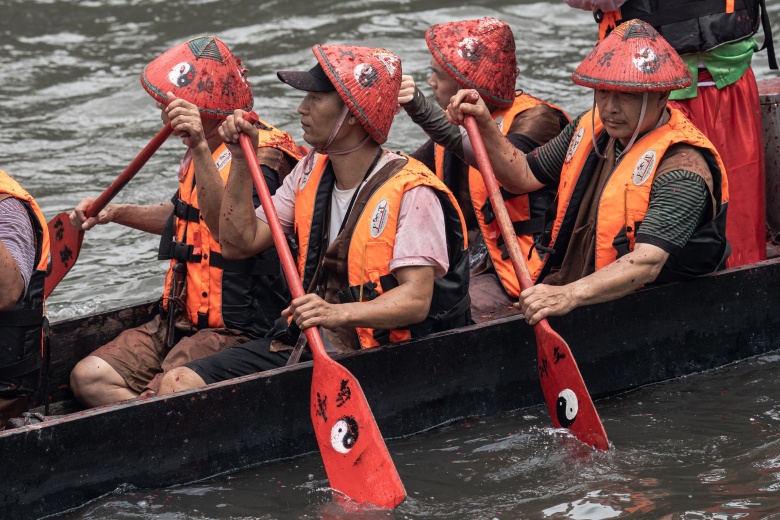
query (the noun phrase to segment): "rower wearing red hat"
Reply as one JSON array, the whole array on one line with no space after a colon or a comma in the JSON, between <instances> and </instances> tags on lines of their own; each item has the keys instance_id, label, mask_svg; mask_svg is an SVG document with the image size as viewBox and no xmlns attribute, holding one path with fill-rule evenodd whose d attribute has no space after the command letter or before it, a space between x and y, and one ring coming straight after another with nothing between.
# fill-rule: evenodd
<instances>
[{"instance_id":1,"label":"rower wearing red hat","mask_svg":"<svg viewBox=\"0 0 780 520\"><path fill-rule=\"evenodd\" d=\"M178 172L179 188L171 200L152 205L110 204L96 217L86 219L84 212L93 199L83 199L71 216L72 223L81 230L111 222L162 235L158 258L170 261L159 315L145 325L125 331L78 363L71 375L71 389L85 406L96 406L157 392L163 373L186 362L239 344L264 335L287 304L289 293L274 249L241 261L229 260L222 256L219 244L219 218L222 193L229 174L232 157L218 133L219 124L236 109L251 110L253 98L245 69L224 43L214 36L204 36L187 41L165 52L147 65L141 76L141 84L158 103L164 122L170 121L174 132L188 148ZM258 158L273 192L302 155L290 136L261 121L256 138Z\"/></svg>"},{"instance_id":2,"label":"rower wearing red hat","mask_svg":"<svg viewBox=\"0 0 780 520\"><path fill-rule=\"evenodd\" d=\"M514 88L518 74L514 37L508 24L493 17L432 25L426 32L426 41L432 55L431 66L433 71L429 80L437 106L426 98L416 86L411 76L403 76L399 101L410 117L432 138L411 155L433 170L454 192L464 213L470 235L472 312L476 317L508 306L519 296L520 286L505 245L467 136L447 121L444 112L452 96L461 88L473 88L481 95L501 132L520 150L527 153L556 136L569 123L569 117L559 108ZM513 221L520 247L527 259L532 278L537 275L542 264L542 257L534 246L534 240L541 237L544 212L553 200L556 191L551 188L543 189L519 196L505 192L506 206Z\"/></svg>"},{"instance_id":3,"label":"rower wearing red hat","mask_svg":"<svg viewBox=\"0 0 780 520\"><path fill-rule=\"evenodd\" d=\"M681 110L690 121L702 131L719 151L730 176L730 207L727 220L727 235L733 250L726 266L734 267L766 260L766 188L762 110L756 80L750 63L755 52L766 48L770 70L778 68L765 0L583 0L564 0L571 7L592 11L599 24L599 40L603 39L621 20L640 19L652 25L680 55L692 75L693 84L670 94L670 104ZM754 36L763 25L763 45L760 50Z\"/></svg>"},{"instance_id":4,"label":"rower wearing red hat","mask_svg":"<svg viewBox=\"0 0 780 520\"><path fill-rule=\"evenodd\" d=\"M562 315L579 306L615 299L651 282L684 279L723 268L730 249L724 234L728 192L725 168L714 146L680 111L666 105L670 92L691 84L690 73L676 52L650 25L634 19L617 27L574 71L573 82L594 89L594 108L574 120L559 136L529 154L521 154L499 133L484 103L464 103L474 91L467 90L458 92L447 112L453 122L462 122L465 113L475 116L498 179L509 192L524 193L549 185L557 188L557 209L552 228L541 244L548 251L537 284L521 293L518 306L532 325L547 316Z\"/></svg>"},{"instance_id":5,"label":"rower wearing red hat","mask_svg":"<svg viewBox=\"0 0 780 520\"><path fill-rule=\"evenodd\" d=\"M407 156L384 149L397 104L401 75L401 60L387 50L343 45L314 45L317 64L308 71L278 72L280 80L307 93L298 108L305 139L313 148L285 180L272 200L285 234L296 236L298 273L309 294L293 300L283 315L292 319L290 329L190 363L169 373L164 379L161 391L177 391L281 366L288 361L300 327L321 326L334 352L349 352L471 324L468 285L468 255L465 225L453 194L424 165ZM235 160L223 201L233 209L222 214L220 241L226 256L239 257L256 253L274 245L264 209L254 209L249 193L252 181L245 163ZM239 158L238 136L244 131L254 140L255 129L245 121L243 111L238 111L222 125L221 132L230 150Z\"/></svg>"}]
</instances>

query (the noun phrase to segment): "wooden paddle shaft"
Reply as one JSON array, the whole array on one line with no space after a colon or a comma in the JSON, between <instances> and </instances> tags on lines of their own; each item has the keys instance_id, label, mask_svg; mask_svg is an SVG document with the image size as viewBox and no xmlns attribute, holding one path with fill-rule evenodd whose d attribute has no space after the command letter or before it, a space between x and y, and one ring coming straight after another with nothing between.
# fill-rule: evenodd
<instances>
[{"instance_id":1,"label":"wooden paddle shaft","mask_svg":"<svg viewBox=\"0 0 780 520\"><path fill-rule=\"evenodd\" d=\"M137 173L166 140L171 135L173 130L169 121L142 150L136 157L102 194L90 204L85 213L86 217L89 218L96 216L123 188Z\"/></svg>"},{"instance_id":2,"label":"wooden paddle shaft","mask_svg":"<svg viewBox=\"0 0 780 520\"><path fill-rule=\"evenodd\" d=\"M288 246L286 237L283 231L269 191L256 157L255 147L247 134L241 132L239 140L251 172L256 190L265 213L289 288L293 299L301 297L305 294L294 260ZM303 330L314 355L327 356L322 340L316 327L310 327ZM246 120L254 124L259 120L253 111L245 115Z\"/></svg>"},{"instance_id":3,"label":"wooden paddle shaft","mask_svg":"<svg viewBox=\"0 0 780 520\"><path fill-rule=\"evenodd\" d=\"M483 174L483 180L487 190L491 204L505 242L508 252L516 273L522 290L526 289L532 286L531 276L516 237L511 219L505 205L487 155L483 140L471 138L470 140L479 169ZM469 136L480 134L477 123L473 116L467 115L463 123ZM488 176L485 172L491 172Z\"/></svg>"}]
</instances>

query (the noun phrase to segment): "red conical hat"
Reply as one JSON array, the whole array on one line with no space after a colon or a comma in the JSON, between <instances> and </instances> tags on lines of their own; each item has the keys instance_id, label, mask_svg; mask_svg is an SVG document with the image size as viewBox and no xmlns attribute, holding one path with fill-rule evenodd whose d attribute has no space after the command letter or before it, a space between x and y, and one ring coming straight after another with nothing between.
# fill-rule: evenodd
<instances>
[{"instance_id":1,"label":"red conical hat","mask_svg":"<svg viewBox=\"0 0 780 520\"><path fill-rule=\"evenodd\" d=\"M492 18L484 18L477 20L469 20L433 25L426 31L426 41L433 56L449 75L463 87L476 89L487 103L500 107L511 106L515 97L515 84L518 74L514 37L510 28L505 22Z\"/></svg>"},{"instance_id":2,"label":"red conical hat","mask_svg":"<svg viewBox=\"0 0 780 520\"><path fill-rule=\"evenodd\" d=\"M393 53L384 49L342 45L321 45L317 44L312 49L327 76L335 87L341 98L371 137L380 144L384 143L387 139L396 109L401 80L401 62L399 57Z\"/></svg>"},{"instance_id":3,"label":"red conical hat","mask_svg":"<svg viewBox=\"0 0 780 520\"><path fill-rule=\"evenodd\" d=\"M202 36L183 43L163 53L146 66L141 76L141 84L153 98L167 105L170 101L167 96L169 92L196 105L204 117L223 119L237 109L251 110L253 103L251 88L240 60L235 57L224 43L215 36Z\"/></svg>"},{"instance_id":4,"label":"red conical hat","mask_svg":"<svg viewBox=\"0 0 780 520\"><path fill-rule=\"evenodd\" d=\"M615 90L628 92L667 91L680 89L691 85L692 79L690 72L678 54L664 38L650 25L640 20L635 19L626 22L617 27L601 43L597 44L591 52L576 69L572 76L573 82L590 88L605 90Z\"/></svg>"}]
</instances>

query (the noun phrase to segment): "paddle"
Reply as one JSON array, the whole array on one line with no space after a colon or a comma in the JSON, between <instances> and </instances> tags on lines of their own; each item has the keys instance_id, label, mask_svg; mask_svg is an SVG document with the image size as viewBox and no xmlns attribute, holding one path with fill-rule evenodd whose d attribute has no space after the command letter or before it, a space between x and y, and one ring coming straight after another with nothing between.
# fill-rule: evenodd
<instances>
[{"instance_id":1,"label":"paddle","mask_svg":"<svg viewBox=\"0 0 780 520\"><path fill-rule=\"evenodd\" d=\"M384 508L394 508L406 498L405 490L359 383L346 368L332 360L325 350L317 327L310 327L303 331L310 346L314 362L311 391L311 417L319 447L331 488L359 503L368 503ZM293 298L303 297L305 293L278 217L258 162L254 145L248 135L241 133L240 143L249 164L255 187L266 215L288 284ZM256 113L250 112L244 118L252 123L258 122Z\"/></svg>"},{"instance_id":2,"label":"paddle","mask_svg":"<svg viewBox=\"0 0 780 520\"><path fill-rule=\"evenodd\" d=\"M83 239L84 231L77 229L70 224L69 219L70 212L63 212L54 217L48 224L51 247L51 270L47 273L44 290L46 298L65 276L75 263L78 257ZM88 218L96 216L119 192L128 183L172 133L171 124L167 123L126 168L99 197L92 202L85 213Z\"/></svg>"},{"instance_id":3,"label":"paddle","mask_svg":"<svg viewBox=\"0 0 780 520\"><path fill-rule=\"evenodd\" d=\"M555 427L566 427L581 441L602 450L609 450L607 437L596 410L568 345L550 326L547 320L543 319L534 326L537 343L538 370L543 392L548 409ZM464 119L464 125L466 129L494 211L522 290L532 287L530 274L515 234L513 226L499 189L480 133L474 116L467 115Z\"/></svg>"}]
</instances>

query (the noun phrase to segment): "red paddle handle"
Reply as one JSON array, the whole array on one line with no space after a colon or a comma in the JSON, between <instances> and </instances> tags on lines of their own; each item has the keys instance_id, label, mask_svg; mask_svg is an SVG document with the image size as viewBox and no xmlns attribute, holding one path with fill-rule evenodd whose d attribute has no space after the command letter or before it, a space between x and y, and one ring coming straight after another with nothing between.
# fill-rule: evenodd
<instances>
[{"instance_id":1,"label":"red paddle handle","mask_svg":"<svg viewBox=\"0 0 780 520\"><path fill-rule=\"evenodd\" d=\"M520 284L522 291L533 285L529 271L516 237L511 219L505 205L482 139L474 116L466 115L463 124L467 131L474 152L478 167L480 171L502 234L505 238L505 243Z\"/></svg>"},{"instance_id":2,"label":"red paddle handle","mask_svg":"<svg viewBox=\"0 0 780 520\"><path fill-rule=\"evenodd\" d=\"M137 173L164 142L166 141L173 131L170 123L167 123L136 157L102 194L90 204L85 213L86 217L89 218L96 216L123 188Z\"/></svg>"},{"instance_id":3,"label":"red paddle handle","mask_svg":"<svg viewBox=\"0 0 780 520\"><path fill-rule=\"evenodd\" d=\"M304 290L277 213L257 159L254 145L247 134L241 132L239 140L251 172L255 187L266 216L288 285L293 299L306 295ZM310 327L303 330L314 354L327 355L317 327ZM253 124L259 120L255 112L249 112L243 118Z\"/></svg>"}]
</instances>

